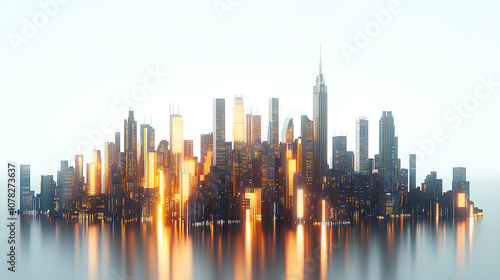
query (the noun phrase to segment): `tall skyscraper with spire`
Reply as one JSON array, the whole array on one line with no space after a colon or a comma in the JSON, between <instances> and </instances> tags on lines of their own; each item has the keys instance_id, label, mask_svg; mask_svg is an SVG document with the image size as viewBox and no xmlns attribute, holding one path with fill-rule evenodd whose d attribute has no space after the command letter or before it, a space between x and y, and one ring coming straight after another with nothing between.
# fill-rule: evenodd
<instances>
[{"instance_id":1,"label":"tall skyscraper with spire","mask_svg":"<svg viewBox=\"0 0 500 280\"><path fill-rule=\"evenodd\" d=\"M327 87L325 84L325 78L323 75L322 70L321 49L320 51L319 74L316 78L316 83L313 89L313 111L314 133L315 157L315 169L316 181L323 182L324 175L326 177L328 172L327 157L327 146L328 124L328 102Z\"/></svg>"},{"instance_id":2,"label":"tall skyscraper with spire","mask_svg":"<svg viewBox=\"0 0 500 280\"><path fill-rule=\"evenodd\" d=\"M124 142L126 169L126 186L125 188L126 194L129 198L133 198L137 191L137 123L134 119L133 111L129 111L129 115L128 120L124 120L124 131L125 137Z\"/></svg>"}]
</instances>

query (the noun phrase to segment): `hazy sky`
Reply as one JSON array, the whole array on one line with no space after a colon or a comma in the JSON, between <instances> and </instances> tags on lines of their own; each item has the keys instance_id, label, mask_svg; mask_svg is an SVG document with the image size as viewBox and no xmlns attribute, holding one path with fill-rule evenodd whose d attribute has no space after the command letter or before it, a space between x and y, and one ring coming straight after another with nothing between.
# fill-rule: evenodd
<instances>
[{"instance_id":1,"label":"hazy sky","mask_svg":"<svg viewBox=\"0 0 500 280\"><path fill-rule=\"evenodd\" d=\"M300 114L312 115L312 92L318 69L320 43L322 47L323 70L328 88L329 148L331 153L331 135L347 135L349 150L355 150L355 120L357 116L367 116L369 120L371 157L378 152L378 122L383 110L393 110L399 140L399 153L406 168L409 152L422 154L417 169L419 186L431 170L436 170L444 182L444 190L451 188L452 166L466 165L472 192L480 192L489 187L496 187L500 178L499 144L500 96L500 31L500 1L301 1L297 0L267 1L226 0L216 1L76 1L43 7L36 1L1 1L0 5L0 95L0 117L2 124L0 152L2 159L31 164L32 188L39 192L40 174L56 174L55 166L61 159L74 159L74 152L103 121L109 121L115 130L123 131L123 120L126 116L127 100L146 79L149 90L139 99L132 97L136 118L139 124L151 120L156 132L156 142L169 137L169 103L177 103L184 120L184 139L194 139L195 154L199 154L199 134L212 131L212 99L226 97L226 141L232 141L232 109L235 95L243 95L246 114L253 111L262 115L263 139L267 139L268 100L272 95L280 98L280 122L291 115L294 119L296 137L300 134ZM158 76L158 83L148 77L153 70L170 73L168 77ZM497 183L474 188L474 181L485 178ZM112 133L104 133L104 140L112 140ZM427 154L417 143L427 143ZM99 141L96 149L103 149L103 141Z\"/></svg>"}]
</instances>

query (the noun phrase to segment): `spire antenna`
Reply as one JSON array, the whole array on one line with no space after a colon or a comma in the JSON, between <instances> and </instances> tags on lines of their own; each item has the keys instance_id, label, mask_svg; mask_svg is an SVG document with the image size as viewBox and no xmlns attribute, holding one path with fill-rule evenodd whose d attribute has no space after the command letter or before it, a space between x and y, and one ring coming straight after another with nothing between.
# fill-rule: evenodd
<instances>
[{"instance_id":1,"label":"spire antenna","mask_svg":"<svg viewBox=\"0 0 500 280\"><path fill-rule=\"evenodd\" d=\"M319 70L319 74L322 75L322 64L321 49L321 42L320 44L320 57Z\"/></svg>"}]
</instances>

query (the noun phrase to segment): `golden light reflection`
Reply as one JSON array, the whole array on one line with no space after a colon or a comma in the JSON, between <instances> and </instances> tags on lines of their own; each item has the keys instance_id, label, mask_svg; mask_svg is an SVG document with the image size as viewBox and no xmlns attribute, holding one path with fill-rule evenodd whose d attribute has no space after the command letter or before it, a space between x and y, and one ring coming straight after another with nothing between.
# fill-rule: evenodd
<instances>
[{"instance_id":1,"label":"golden light reflection","mask_svg":"<svg viewBox=\"0 0 500 280\"><path fill-rule=\"evenodd\" d=\"M462 279L465 271L465 248L466 236L465 238L466 232L466 228L465 221L460 221L457 225L456 242L457 242L456 246L457 266L457 273L460 279Z\"/></svg>"},{"instance_id":2,"label":"golden light reflection","mask_svg":"<svg viewBox=\"0 0 500 280\"><path fill-rule=\"evenodd\" d=\"M462 193L458 193L458 207L461 208L465 208L466 206L466 198L465 193L461 192Z\"/></svg>"},{"instance_id":3,"label":"golden light reflection","mask_svg":"<svg viewBox=\"0 0 500 280\"><path fill-rule=\"evenodd\" d=\"M468 238L469 244L469 258L472 258L473 240L474 234L474 229L476 220L474 217L470 217L469 220L469 234Z\"/></svg>"},{"instance_id":4,"label":"golden light reflection","mask_svg":"<svg viewBox=\"0 0 500 280\"><path fill-rule=\"evenodd\" d=\"M327 279L327 252L326 247L327 249L326 242L326 225L322 225L321 230L321 253L320 257L321 271L320 279L325 280L323 279Z\"/></svg>"},{"instance_id":5,"label":"golden light reflection","mask_svg":"<svg viewBox=\"0 0 500 280\"><path fill-rule=\"evenodd\" d=\"M169 258L170 254L169 241L168 243L169 237L169 230L163 231L164 224L163 223L163 209L162 205L159 205L158 208L157 231L158 245L158 279L170 279L170 260Z\"/></svg>"},{"instance_id":6,"label":"golden light reflection","mask_svg":"<svg viewBox=\"0 0 500 280\"><path fill-rule=\"evenodd\" d=\"M98 279L98 254L99 240L98 233L99 235L99 230L97 225L91 225L89 228L89 234L88 238L89 242L88 247L89 252L88 253L88 279Z\"/></svg>"},{"instance_id":7,"label":"golden light reflection","mask_svg":"<svg viewBox=\"0 0 500 280\"><path fill-rule=\"evenodd\" d=\"M184 230L186 225L182 222L178 221L174 224L177 225L173 232L173 241L172 256L176 256L172 260L172 279L192 279L193 262L192 249L192 242L191 238L188 233Z\"/></svg>"},{"instance_id":8,"label":"golden light reflection","mask_svg":"<svg viewBox=\"0 0 500 280\"><path fill-rule=\"evenodd\" d=\"M247 271L246 262L246 250L244 254L243 252L246 248L246 237L238 233L234 240L234 253L235 251L234 258L234 273L233 278L236 280L242 280L246 279L246 269ZM250 222L244 223L245 227L245 232L249 228L245 226ZM219 269L219 276L221 272ZM219 261L219 267L221 264Z\"/></svg>"},{"instance_id":9,"label":"golden light reflection","mask_svg":"<svg viewBox=\"0 0 500 280\"><path fill-rule=\"evenodd\" d=\"M303 279L303 271L299 265L299 251L298 247L299 243L299 232L298 228L290 228L285 236L284 245L285 243L285 273L286 279Z\"/></svg>"},{"instance_id":10,"label":"golden light reflection","mask_svg":"<svg viewBox=\"0 0 500 280\"><path fill-rule=\"evenodd\" d=\"M146 171L147 177L146 184L145 188L154 188L158 185L157 180L157 153L155 152L149 152L148 155L148 163L146 167Z\"/></svg>"},{"instance_id":11,"label":"golden light reflection","mask_svg":"<svg viewBox=\"0 0 500 280\"><path fill-rule=\"evenodd\" d=\"M303 204L304 197L303 196L303 188L298 188L297 191L297 217L298 219L302 219L304 217Z\"/></svg>"},{"instance_id":12,"label":"golden light reflection","mask_svg":"<svg viewBox=\"0 0 500 280\"><path fill-rule=\"evenodd\" d=\"M324 199L323 198L321 202L322 204L322 220L320 221L325 222L326 220L326 200Z\"/></svg>"},{"instance_id":13,"label":"golden light reflection","mask_svg":"<svg viewBox=\"0 0 500 280\"><path fill-rule=\"evenodd\" d=\"M245 243L246 271L246 279L252 279L252 229L252 225L249 220L246 223L246 234Z\"/></svg>"},{"instance_id":14,"label":"golden light reflection","mask_svg":"<svg viewBox=\"0 0 500 280\"><path fill-rule=\"evenodd\" d=\"M304 255L304 226L300 223L297 227L297 256L296 254L297 259L297 263L298 279L303 279L304 265L305 256Z\"/></svg>"}]
</instances>

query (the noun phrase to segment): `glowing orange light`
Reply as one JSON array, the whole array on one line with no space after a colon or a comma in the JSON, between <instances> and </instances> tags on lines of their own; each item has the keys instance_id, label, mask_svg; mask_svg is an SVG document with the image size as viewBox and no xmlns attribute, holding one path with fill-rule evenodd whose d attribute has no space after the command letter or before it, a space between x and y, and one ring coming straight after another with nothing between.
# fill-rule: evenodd
<instances>
[{"instance_id":1,"label":"glowing orange light","mask_svg":"<svg viewBox=\"0 0 500 280\"><path fill-rule=\"evenodd\" d=\"M462 193L458 193L458 207L461 208L465 208L466 206L466 200L465 193L461 192Z\"/></svg>"},{"instance_id":2,"label":"glowing orange light","mask_svg":"<svg viewBox=\"0 0 500 280\"><path fill-rule=\"evenodd\" d=\"M297 218L301 219L304 217L303 204L303 190L302 188L298 188L297 191Z\"/></svg>"},{"instance_id":3,"label":"glowing orange light","mask_svg":"<svg viewBox=\"0 0 500 280\"><path fill-rule=\"evenodd\" d=\"M326 220L326 200L324 199L322 199L322 222L325 222Z\"/></svg>"},{"instance_id":4,"label":"glowing orange light","mask_svg":"<svg viewBox=\"0 0 500 280\"><path fill-rule=\"evenodd\" d=\"M156 183L157 174L156 176L157 168L157 153L155 152L149 152L148 156L148 160L149 162L147 166L147 174L148 178L146 186L146 188L155 188L157 184Z\"/></svg>"}]
</instances>

